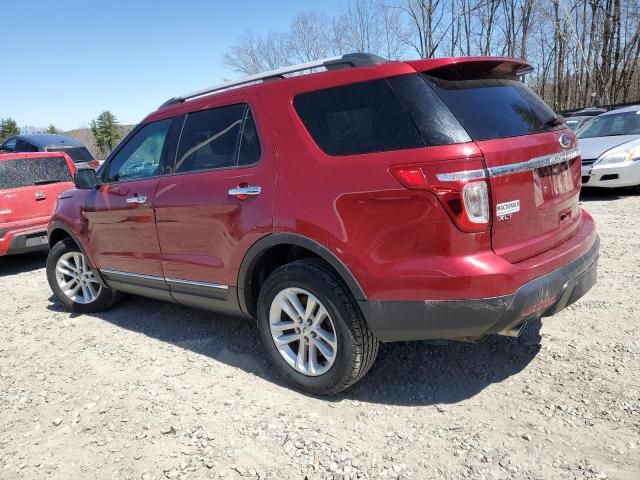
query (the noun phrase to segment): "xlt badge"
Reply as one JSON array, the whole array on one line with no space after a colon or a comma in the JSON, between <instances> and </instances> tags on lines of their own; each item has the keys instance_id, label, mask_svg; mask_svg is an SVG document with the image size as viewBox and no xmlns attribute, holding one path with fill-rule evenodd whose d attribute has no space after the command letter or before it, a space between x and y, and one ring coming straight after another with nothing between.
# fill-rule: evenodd
<instances>
[{"instance_id":1,"label":"xlt badge","mask_svg":"<svg viewBox=\"0 0 640 480\"><path fill-rule=\"evenodd\" d=\"M496 214L499 221L509 220L513 214L520 210L520 200L514 200L508 202L500 203L496 205Z\"/></svg>"}]
</instances>

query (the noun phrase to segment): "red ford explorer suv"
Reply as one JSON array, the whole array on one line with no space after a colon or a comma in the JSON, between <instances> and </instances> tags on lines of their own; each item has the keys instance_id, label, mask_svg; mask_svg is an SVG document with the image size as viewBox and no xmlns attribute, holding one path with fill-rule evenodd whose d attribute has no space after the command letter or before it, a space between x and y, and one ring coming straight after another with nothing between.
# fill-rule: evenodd
<instances>
[{"instance_id":1,"label":"red ford explorer suv","mask_svg":"<svg viewBox=\"0 0 640 480\"><path fill-rule=\"evenodd\" d=\"M390 62L365 54L353 54L264 73L171 99L146 118L118 146L98 172L78 170L75 190L63 193L49 227L48 280L57 297L72 311L89 313L107 309L125 292L255 318L268 358L284 377L309 393L329 394L345 389L364 376L375 360L379 342L427 339L478 339L488 334L516 336L526 321L552 315L581 297L595 283L599 241L592 218L578 206L582 168L574 134L519 78L532 67L520 61L502 58L459 58Z\"/></svg>"},{"instance_id":2,"label":"red ford explorer suv","mask_svg":"<svg viewBox=\"0 0 640 480\"><path fill-rule=\"evenodd\" d=\"M63 153L39 153L0 154L0 256L29 252L48 248L47 237L47 228L57 196L62 192L73 188L72 178L75 171L75 166L71 158Z\"/></svg>"}]
</instances>

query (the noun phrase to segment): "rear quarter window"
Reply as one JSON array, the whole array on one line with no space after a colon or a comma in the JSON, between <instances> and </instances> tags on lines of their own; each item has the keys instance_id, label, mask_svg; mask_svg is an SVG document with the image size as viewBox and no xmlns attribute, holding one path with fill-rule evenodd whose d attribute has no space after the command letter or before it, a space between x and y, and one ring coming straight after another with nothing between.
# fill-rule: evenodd
<instances>
[{"instance_id":1,"label":"rear quarter window","mask_svg":"<svg viewBox=\"0 0 640 480\"><path fill-rule=\"evenodd\" d=\"M67 163L64 157L44 157L42 158L31 158L8 160L0 161L0 190L26 187L63 182L70 182L72 179Z\"/></svg>"},{"instance_id":2,"label":"rear quarter window","mask_svg":"<svg viewBox=\"0 0 640 480\"><path fill-rule=\"evenodd\" d=\"M294 98L294 107L309 133L320 148L327 154L337 156L370 153L424 147L424 142L406 110L386 80L381 79L337 87L301 94Z\"/></svg>"}]
</instances>

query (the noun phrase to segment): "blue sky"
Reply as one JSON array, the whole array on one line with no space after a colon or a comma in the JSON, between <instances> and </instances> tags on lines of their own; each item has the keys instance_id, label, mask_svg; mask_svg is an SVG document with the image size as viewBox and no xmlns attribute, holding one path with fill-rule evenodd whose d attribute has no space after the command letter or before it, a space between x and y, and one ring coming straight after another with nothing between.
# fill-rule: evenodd
<instances>
[{"instance_id":1,"label":"blue sky","mask_svg":"<svg viewBox=\"0 0 640 480\"><path fill-rule=\"evenodd\" d=\"M247 31L262 33L286 30L294 16L301 11L316 10L332 14L340 8L341 0L280 0L239 0L228 2L185 0L111 0L104 2L81 0L25 0L21 2L1 2L0 44L5 47L3 53L4 67L0 71L0 118L13 117L20 125L45 126L51 123L65 130L85 125L102 111L109 109L124 123L136 123L170 97L238 76L222 67L222 55Z\"/></svg>"}]
</instances>

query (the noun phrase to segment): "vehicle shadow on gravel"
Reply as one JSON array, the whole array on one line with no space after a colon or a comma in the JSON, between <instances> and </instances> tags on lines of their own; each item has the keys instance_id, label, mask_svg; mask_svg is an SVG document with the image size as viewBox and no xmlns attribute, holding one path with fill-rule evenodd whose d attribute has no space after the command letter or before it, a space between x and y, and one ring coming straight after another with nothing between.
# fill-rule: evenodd
<instances>
[{"instance_id":1,"label":"vehicle shadow on gravel","mask_svg":"<svg viewBox=\"0 0 640 480\"><path fill-rule=\"evenodd\" d=\"M42 251L40 252L36 252L17 255L11 255L4 257L0 257L0 277L13 275L32 271L46 267L45 266L48 253L47 251Z\"/></svg>"},{"instance_id":2,"label":"vehicle shadow on gravel","mask_svg":"<svg viewBox=\"0 0 640 480\"><path fill-rule=\"evenodd\" d=\"M477 344L454 342L416 342L381 344L377 360L369 373L351 389L342 394L324 398L328 401L339 402L345 399L392 405L426 405L454 403L474 396L490 385L502 381L524 369L540 350L540 321L527 325L520 338L490 337ZM241 369L284 388L292 388L271 369L262 347L253 321L199 310L128 295L122 302L111 310L94 316L124 329L140 333L148 337L180 347ZM55 311L64 311L63 306L52 295L48 309Z\"/></svg>"},{"instance_id":3,"label":"vehicle shadow on gravel","mask_svg":"<svg viewBox=\"0 0 640 480\"><path fill-rule=\"evenodd\" d=\"M604 201L613 201L622 199L626 197L635 196L639 194L632 188L617 188L613 189L609 188L583 188L580 193L580 201L586 202L597 201L601 202Z\"/></svg>"}]
</instances>

